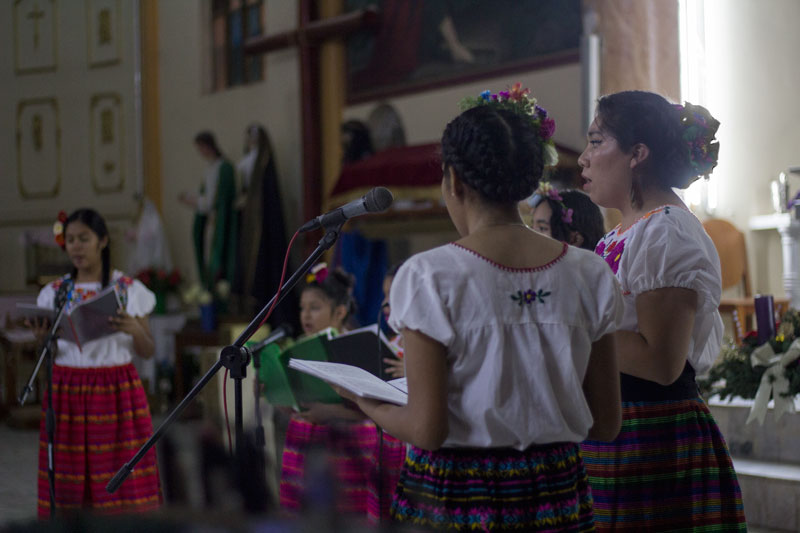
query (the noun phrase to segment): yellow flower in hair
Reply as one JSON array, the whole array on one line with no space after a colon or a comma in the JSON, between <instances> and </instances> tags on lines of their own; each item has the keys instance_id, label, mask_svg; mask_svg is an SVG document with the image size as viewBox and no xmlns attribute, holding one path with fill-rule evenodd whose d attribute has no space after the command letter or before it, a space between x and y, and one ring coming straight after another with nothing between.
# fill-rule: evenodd
<instances>
[{"instance_id":1,"label":"yellow flower in hair","mask_svg":"<svg viewBox=\"0 0 800 533\"><path fill-rule=\"evenodd\" d=\"M324 282L327 277L329 272L327 266L325 262L316 264L306 275L305 280L307 284L315 283L320 284Z\"/></svg>"}]
</instances>

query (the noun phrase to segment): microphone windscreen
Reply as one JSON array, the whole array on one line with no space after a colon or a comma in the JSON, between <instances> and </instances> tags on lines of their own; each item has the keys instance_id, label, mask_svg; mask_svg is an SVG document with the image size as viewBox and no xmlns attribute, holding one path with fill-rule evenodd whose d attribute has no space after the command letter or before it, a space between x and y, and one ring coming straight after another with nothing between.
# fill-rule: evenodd
<instances>
[{"instance_id":1,"label":"microphone windscreen","mask_svg":"<svg viewBox=\"0 0 800 533\"><path fill-rule=\"evenodd\" d=\"M368 212L374 213L375 212L381 212L389 208L393 201L393 195L386 187L375 187L366 194L364 203Z\"/></svg>"}]
</instances>

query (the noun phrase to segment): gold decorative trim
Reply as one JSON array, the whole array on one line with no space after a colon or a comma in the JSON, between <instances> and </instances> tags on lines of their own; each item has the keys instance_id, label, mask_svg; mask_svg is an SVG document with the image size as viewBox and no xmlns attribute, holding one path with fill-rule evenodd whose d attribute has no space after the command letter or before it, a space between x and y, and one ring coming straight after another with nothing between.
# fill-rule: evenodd
<instances>
[{"instance_id":1,"label":"gold decorative trim","mask_svg":"<svg viewBox=\"0 0 800 533\"><path fill-rule=\"evenodd\" d=\"M124 188L125 178L124 153L124 137L122 99L120 93L110 92L94 94L91 98L89 111L90 115L90 157L92 188L98 194L120 193ZM116 184L110 185L103 185L97 173L97 146L103 136L110 134L118 149L116 164L119 171L119 178ZM97 123L95 109L106 100L111 100L116 113L116 119L112 132L102 131L106 129L106 125Z\"/></svg>"},{"instance_id":2,"label":"gold decorative trim","mask_svg":"<svg viewBox=\"0 0 800 533\"><path fill-rule=\"evenodd\" d=\"M35 67L24 67L20 65L20 30L17 23L18 19L17 14L19 7L25 0L15 0L12 16L13 20L14 46L14 72L19 75L52 72L57 70L58 62L58 23L58 13L56 0L40 0L51 4L52 20L52 26L51 30L52 38L52 64Z\"/></svg>"},{"instance_id":3,"label":"gold decorative trim","mask_svg":"<svg viewBox=\"0 0 800 533\"><path fill-rule=\"evenodd\" d=\"M122 26L120 21L121 17L121 9L119 0L110 0L107 5L113 7L113 13L109 16L113 19L103 24L108 24L107 28L103 29L97 26L96 22L101 11L95 12L95 6L100 3L98 0L86 0L87 34L87 60L90 69L106 67L116 65L121 62L121 42L120 35ZM94 44L98 34L107 32L112 42L114 56L104 59L99 60L95 58L97 51Z\"/></svg>"},{"instance_id":4,"label":"gold decorative trim","mask_svg":"<svg viewBox=\"0 0 800 533\"><path fill-rule=\"evenodd\" d=\"M18 189L22 198L27 199L51 198L59 195L62 176L61 171L61 134L58 104L56 98L36 98L34 99L20 100L17 105L16 130L17 177ZM23 178L22 137L22 113L25 107L35 105L42 105L49 104L53 109L54 124L53 129L54 137L55 159L56 169L55 167L56 178L54 186L50 191L34 192L27 192Z\"/></svg>"}]
</instances>

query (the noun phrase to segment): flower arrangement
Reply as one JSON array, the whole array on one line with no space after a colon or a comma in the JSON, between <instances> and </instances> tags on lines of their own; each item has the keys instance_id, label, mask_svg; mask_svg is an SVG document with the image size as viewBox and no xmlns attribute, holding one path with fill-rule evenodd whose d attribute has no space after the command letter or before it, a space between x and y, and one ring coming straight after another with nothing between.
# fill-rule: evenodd
<instances>
[{"instance_id":1,"label":"flower arrangement","mask_svg":"<svg viewBox=\"0 0 800 533\"><path fill-rule=\"evenodd\" d=\"M536 104L537 100L531 94L530 89L522 87L521 83L517 82L507 91L503 91L493 94L488 90L483 91L478 97L467 97L461 100L459 104L463 112L477 106L488 105L511 111L519 115L529 118L538 132L539 137L543 144L544 166L555 166L559 160L552 137L555 131L555 121L547 115L547 111Z\"/></svg>"},{"instance_id":2,"label":"flower arrangement","mask_svg":"<svg viewBox=\"0 0 800 533\"><path fill-rule=\"evenodd\" d=\"M136 274L136 278L142 282L146 286L155 293L164 293L177 292L182 281L182 277L178 269L174 269L169 272L164 269L158 269L154 267L149 267L146 269L142 270Z\"/></svg>"},{"instance_id":3,"label":"flower arrangement","mask_svg":"<svg viewBox=\"0 0 800 533\"><path fill-rule=\"evenodd\" d=\"M697 381L704 395L717 394L723 400L736 396L746 399L754 399L757 407L762 404L761 413L754 416L763 421L763 417L766 412L766 404L772 395L778 409L780 403L787 410L792 410L792 398L800 392L800 311L790 310L785 313L776 329L776 334L763 344L759 344L756 332L752 331L747 334L740 345L730 345L723 347L721 357L710 371L707 379ZM778 417L782 411L776 411Z\"/></svg>"},{"instance_id":4,"label":"flower arrangement","mask_svg":"<svg viewBox=\"0 0 800 533\"><path fill-rule=\"evenodd\" d=\"M720 124L704 107L687 102L683 105L675 104L676 109L680 112L680 119L683 129L682 138L686 144L689 152L691 165L698 176L708 176L717 164L719 148L719 142L714 138Z\"/></svg>"}]
</instances>

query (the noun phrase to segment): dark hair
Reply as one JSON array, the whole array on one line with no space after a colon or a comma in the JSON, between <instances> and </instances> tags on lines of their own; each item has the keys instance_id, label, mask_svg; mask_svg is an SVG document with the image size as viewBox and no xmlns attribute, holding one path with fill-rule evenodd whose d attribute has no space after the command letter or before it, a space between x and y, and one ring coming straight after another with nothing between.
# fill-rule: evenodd
<instances>
[{"instance_id":1,"label":"dark hair","mask_svg":"<svg viewBox=\"0 0 800 533\"><path fill-rule=\"evenodd\" d=\"M404 260L393 264L390 267L386 272L386 273L384 277L388 276L392 276L396 275L396 274L400 268L404 263Z\"/></svg>"},{"instance_id":2,"label":"dark hair","mask_svg":"<svg viewBox=\"0 0 800 533\"><path fill-rule=\"evenodd\" d=\"M374 150L369 129L366 124L358 120L349 120L342 124L341 128L342 134L349 134L350 138L348 143L344 147L343 155L342 159L344 164L356 162L373 154Z\"/></svg>"},{"instance_id":3,"label":"dark hair","mask_svg":"<svg viewBox=\"0 0 800 533\"><path fill-rule=\"evenodd\" d=\"M195 135L194 140L195 144L201 144L208 147L214 152L217 157L221 157L222 153L217 144L215 137L213 133L209 131L201 131Z\"/></svg>"},{"instance_id":4,"label":"dark hair","mask_svg":"<svg viewBox=\"0 0 800 533\"><path fill-rule=\"evenodd\" d=\"M355 277L342 269L337 267L329 270L327 276L322 282L314 281L308 282L303 286L302 291L313 289L320 290L331 302L334 307L344 305L347 310L347 314L345 320L356 313L356 305L352 294L355 283Z\"/></svg>"},{"instance_id":5,"label":"dark hair","mask_svg":"<svg viewBox=\"0 0 800 533\"><path fill-rule=\"evenodd\" d=\"M460 180L473 189L487 202L497 204L507 204L519 201L531 195L537 186L543 171L543 145L533 124L525 118L511 111L490 106L478 106L465 111L448 124L442 136L442 162L445 168L452 168Z\"/></svg>"},{"instance_id":6,"label":"dark hair","mask_svg":"<svg viewBox=\"0 0 800 533\"><path fill-rule=\"evenodd\" d=\"M573 209L572 222L568 223L563 220L563 210L559 202L547 196L540 196L533 208L546 201L551 209L552 213L549 221L551 234L553 238L563 242L570 242L570 232L576 231L582 236L583 240L580 247L592 251L604 234L604 221L599 207L593 203L587 194L577 190L564 190L559 192L563 202L567 209Z\"/></svg>"},{"instance_id":7,"label":"dark hair","mask_svg":"<svg viewBox=\"0 0 800 533\"><path fill-rule=\"evenodd\" d=\"M95 210L88 208L81 208L70 214L64 224L64 234L70 223L77 221L82 223L89 227L97 236L100 241L105 237L109 238L108 242L101 252L102 264L102 279L101 284L103 288L108 285L110 278L110 238L105 221L101 215ZM71 274L73 281L77 276L77 268L74 266Z\"/></svg>"},{"instance_id":8,"label":"dark hair","mask_svg":"<svg viewBox=\"0 0 800 533\"><path fill-rule=\"evenodd\" d=\"M628 153L635 144L642 143L648 147L649 155L643 164L642 171L656 180L656 185L661 188L686 188L700 175L693 160L693 152L688 141L684 138L684 134L692 124L682 121L683 106L676 106L657 94L644 91L624 91L604 96L599 99L596 113L597 123L601 130L615 138L621 150ZM696 106L708 115L709 123L703 125L701 135L710 143L719 124L706 110Z\"/></svg>"}]
</instances>

